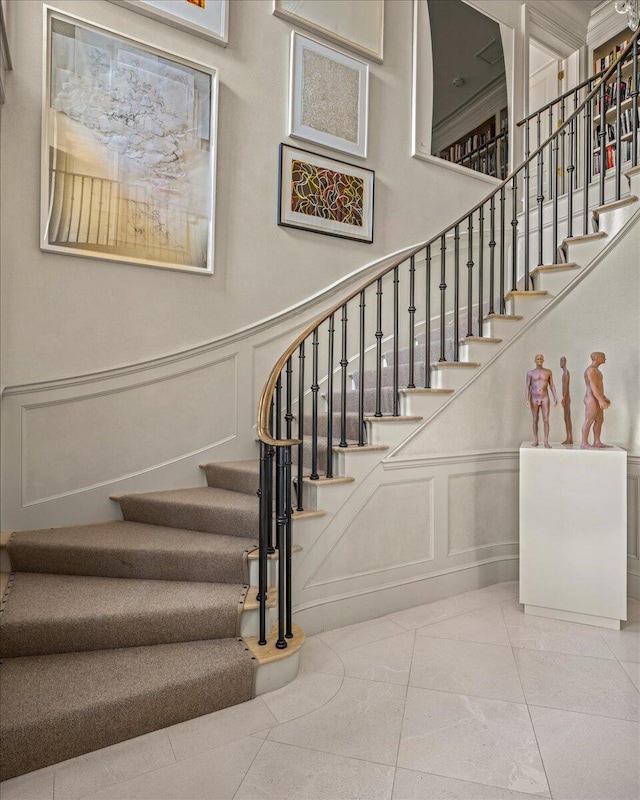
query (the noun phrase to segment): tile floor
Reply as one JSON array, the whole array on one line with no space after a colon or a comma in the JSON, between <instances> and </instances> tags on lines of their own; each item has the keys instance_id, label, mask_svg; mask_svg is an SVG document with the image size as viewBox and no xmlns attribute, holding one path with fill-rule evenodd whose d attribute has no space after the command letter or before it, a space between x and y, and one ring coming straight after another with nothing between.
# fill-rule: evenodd
<instances>
[{"instance_id":1,"label":"tile floor","mask_svg":"<svg viewBox=\"0 0 640 800\"><path fill-rule=\"evenodd\" d=\"M242 704L5 782L0 787L1 800L58 800L111 798L123 800L287 799L442 800L521 800L532 795L560 800L637 800L639 796L640 602L629 600L629 620L620 632L524 615L517 599L517 583L504 583L309 638L302 651L299 677L287 687Z\"/></svg>"}]
</instances>

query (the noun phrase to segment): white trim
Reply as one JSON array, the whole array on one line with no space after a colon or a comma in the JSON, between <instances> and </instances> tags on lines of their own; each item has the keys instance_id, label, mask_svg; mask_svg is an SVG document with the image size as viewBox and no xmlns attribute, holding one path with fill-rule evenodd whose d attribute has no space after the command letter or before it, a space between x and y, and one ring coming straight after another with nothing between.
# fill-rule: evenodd
<instances>
[{"instance_id":1,"label":"white trim","mask_svg":"<svg viewBox=\"0 0 640 800\"><path fill-rule=\"evenodd\" d=\"M562 24L546 15L539 9L526 4L527 22L527 30L529 38L532 38L556 52L564 59L585 45L587 38L586 28L583 32L576 31L577 25L576 21L556 8L556 12L566 23Z\"/></svg>"},{"instance_id":2,"label":"white trim","mask_svg":"<svg viewBox=\"0 0 640 800\"><path fill-rule=\"evenodd\" d=\"M586 39L591 55L593 50L624 29L625 25L625 18L616 12L613 3L608 0L595 9L592 13L589 24ZM630 37L633 32L629 31Z\"/></svg>"},{"instance_id":3,"label":"white trim","mask_svg":"<svg viewBox=\"0 0 640 800\"><path fill-rule=\"evenodd\" d=\"M111 2L129 9L134 12L142 14L150 18L222 46L226 47L228 43L229 0L219 0L221 7L221 30L217 32L194 21L178 16L170 11L166 11L158 7L147 5L135 0L109 0ZM195 5L192 11L189 7L184 8L184 13L196 17Z\"/></svg>"},{"instance_id":4,"label":"white trim","mask_svg":"<svg viewBox=\"0 0 640 800\"><path fill-rule=\"evenodd\" d=\"M506 459L519 460L519 448L504 448L506 449L494 450L472 451L450 454L443 454L412 456L381 461L384 470L412 469L418 467L429 467L468 463L472 461L478 463L500 461Z\"/></svg>"}]
</instances>

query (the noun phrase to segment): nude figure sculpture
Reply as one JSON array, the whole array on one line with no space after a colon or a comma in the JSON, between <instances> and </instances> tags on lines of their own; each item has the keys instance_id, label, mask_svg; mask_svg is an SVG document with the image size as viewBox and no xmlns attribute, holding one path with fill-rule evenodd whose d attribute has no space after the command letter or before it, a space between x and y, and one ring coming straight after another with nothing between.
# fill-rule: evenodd
<instances>
[{"instance_id":1,"label":"nude figure sculpture","mask_svg":"<svg viewBox=\"0 0 640 800\"><path fill-rule=\"evenodd\" d=\"M550 449L549 438L549 411L550 407L549 390L553 397L554 403L557 407L557 398L551 370L543 367L544 357L541 353L535 356L536 367L528 372L526 378L525 397L526 405L530 407L533 419L533 425L534 441L531 446L535 447L539 446L538 426L540 410L542 410L544 437L544 446Z\"/></svg>"},{"instance_id":2,"label":"nude figure sculpture","mask_svg":"<svg viewBox=\"0 0 640 800\"><path fill-rule=\"evenodd\" d=\"M597 351L591 354L591 363L585 371L584 375L586 387L586 392L584 400L585 408L585 420L582 430L582 436L581 449L597 449L610 447L610 445L603 444L600 438L604 415L604 410L610 407L611 401L604 395L603 384L603 377L599 367L607 361L604 353ZM593 427L593 444L589 444L589 435Z\"/></svg>"},{"instance_id":3,"label":"nude figure sculpture","mask_svg":"<svg viewBox=\"0 0 640 800\"><path fill-rule=\"evenodd\" d=\"M560 357L560 366L562 370L562 398L561 403L564 413L564 419L566 431L566 437L562 444L567 445L573 444L573 437L570 402L571 404L570 391L570 374L566 366L566 357Z\"/></svg>"}]
</instances>

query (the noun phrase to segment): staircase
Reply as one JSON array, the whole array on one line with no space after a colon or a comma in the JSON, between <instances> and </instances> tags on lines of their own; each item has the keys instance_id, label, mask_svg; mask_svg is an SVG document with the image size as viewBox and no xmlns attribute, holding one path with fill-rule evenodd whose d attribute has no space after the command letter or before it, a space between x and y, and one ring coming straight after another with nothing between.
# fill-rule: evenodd
<instances>
[{"instance_id":1,"label":"staircase","mask_svg":"<svg viewBox=\"0 0 640 800\"><path fill-rule=\"evenodd\" d=\"M293 679L304 634L293 622L294 592L292 561L302 548L293 545L293 531L324 514L323 499L329 491L344 501L374 464L471 386L478 373L499 356L506 343L584 277L606 247L639 216L640 181L635 137L633 162L617 169L628 183L629 193L614 185L612 200L605 202L605 181L598 176L588 204L590 229L573 235L583 217L571 216L563 239L556 225L540 234L540 251L551 255L539 265L523 246L535 232L535 222L523 202L529 162L556 148L556 143L600 91L598 85L560 129L488 198L442 233L378 275L333 308L296 339L275 365L261 396L258 422L259 460L202 464L206 486L115 497L123 520L81 526L14 532L5 544L11 570L2 597L1 690L3 752L1 780L249 699ZM638 34L619 60L638 57ZM538 204L538 223L542 231L544 208ZM602 79L609 81L617 69L615 63Z\"/></svg>"}]
</instances>

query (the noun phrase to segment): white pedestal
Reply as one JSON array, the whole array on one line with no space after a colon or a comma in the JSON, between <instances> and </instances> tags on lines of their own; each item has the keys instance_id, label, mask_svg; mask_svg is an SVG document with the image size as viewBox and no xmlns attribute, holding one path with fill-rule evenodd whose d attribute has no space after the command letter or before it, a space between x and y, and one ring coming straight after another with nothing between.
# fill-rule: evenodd
<instances>
[{"instance_id":1,"label":"white pedestal","mask_svg":"<svg viewBox=\"0 0 640 800\"><path fill-rule=\"evenodd\" d=\"M617 629L626 617L626 552L627 548L626 517L626 452L616 447L599 450L582 450L578 447L552 443L552 449L523 444L520 449L520 602L525 605L525 613Z\"/></svg>"}]
</instances>

